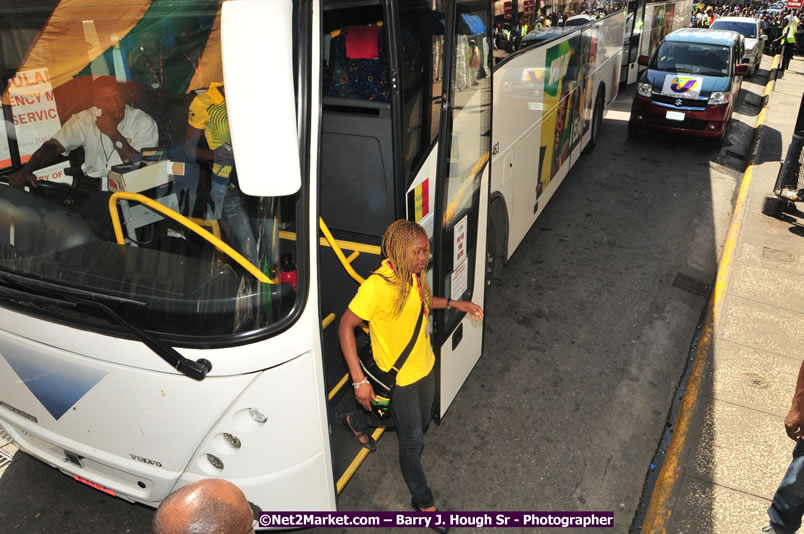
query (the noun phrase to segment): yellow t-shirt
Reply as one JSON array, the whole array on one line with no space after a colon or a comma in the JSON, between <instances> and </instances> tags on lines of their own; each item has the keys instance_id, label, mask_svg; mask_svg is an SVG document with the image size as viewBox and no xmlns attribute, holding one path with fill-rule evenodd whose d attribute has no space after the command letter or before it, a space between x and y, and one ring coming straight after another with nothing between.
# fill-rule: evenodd
<instances>
[{"instance_id":1,"label":"yellow t-shirt","mask_svg":"<svg viewBox=\"0 0 804 534\"><path fill-rule=\"evenodd\" d=\"M420 312L421 302L415 276L412 276L410 292L400 315L394 317L395 288L382 277L390 278L394 274L385 260L375 274L366 279L349 305L349 309L362 319L368 321L372 348L375 360L380 368L387 371L402 352L410 340ZM434 366L435 358L427 332L428 315L422 321L418 338L405 364L397 376L397 385L402 386L411 384L427 376Z\"/></svg>"},{"instance_id":2,"label":"yellow t-shirt","mask_svg":"<svg viewBox=\"0 0 804 534\"><path fill-rule=\"evenodd\" d=\"M228 122L228 117L225 100L223 96L218 89L223 83L212 82L207 91L195 97L190 104L188 115L188 122L190 126L199 130L203 130L210 149L214 150L226 143L231 144L231 140ZM213 162L213 173L223 178L229 178L232 170L232 165L223 165Z\"/></svg>"}]
</instances>

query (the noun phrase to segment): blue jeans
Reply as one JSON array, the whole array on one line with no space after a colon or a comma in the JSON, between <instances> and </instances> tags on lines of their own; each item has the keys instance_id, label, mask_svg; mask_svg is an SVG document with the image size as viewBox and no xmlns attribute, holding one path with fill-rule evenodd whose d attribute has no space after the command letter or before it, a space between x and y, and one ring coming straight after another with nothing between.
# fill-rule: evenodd
<instances>
[{"instance_id":1,"label":"blue jeans","mask_svg":"<svg viewBox=\"0 0 804 534\"><path fill-rule=\"evenodd\" d=\"M435 505L432 492L428 485L421 461L421 456L424 444L424 434L430 422L435 388L434 372L432 370L425 378L406 386L397 386L393 392L391 402L391 418L397 432L399 447L399 462L403 477L411 493L413 503L422 509ZM364 432L372 428L386 425L374 412L359 410L350 414L350 422L353 429L359 432Z\"/></svg>"},{"instance_id":2,"label":"blue jeans","mask_svg":"<svg viewBox=\"0 0 804 534\"><path fill-rule=\"evenodd\" d=\"M792 453L793 459L786 473L775 494L768 512L771 523L779 527L790 530L791 534L800 528L804 511L804 441L798 441Z\"/></svg>"},{"instance_id":3,"label":"blue jeans","mask_svg":"<svg viewBox=\"0 0 804 534\"><path fill-rule=\"evenodd\" d=\"M207 219L220 220L221 230L225 241L252 263L256 265L258 260L256 239L250 223L245 200L236 186L228 180L221 180L213 175L210 191L210 196L214 206L212 212L207 214Z\"/></svg>"}]
</instances>

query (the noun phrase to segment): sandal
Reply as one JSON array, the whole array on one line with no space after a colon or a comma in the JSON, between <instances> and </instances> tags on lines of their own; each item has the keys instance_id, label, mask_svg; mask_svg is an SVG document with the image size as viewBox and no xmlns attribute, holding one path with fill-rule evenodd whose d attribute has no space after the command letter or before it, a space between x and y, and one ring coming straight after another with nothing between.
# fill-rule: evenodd
<instances>
[{"instance_id":1,"label":"sandal","mask_svg":"<svg viewBox=\"0 0 804 534\"><path fill-rule=\"evenodd\" d=\"M377 447L376 440L369 434L365 432L356 432L351 426L348 419L349 414L341 414L336 417L336 421L348 431L350 435L354 436L363 448L365 448L372 452L376 451ZM366 436L367 440L366 442L362 441L362 436Z\"/></svg>"},{"instance_id":2,"label":"sandal","mask_svg":"<svg viewBox=\"0 0 804 534\"><path fill-rule=\"evenodd\" d=\"M450 531L450 527L443 525L439 526L431 525L430 528L434 531L440 534L445 534ZM421 513L434 513L439 511L437 507L433 512L428 512L424 511L412 500L410 504L415 511Z\"/></svg>"}]
</instances>

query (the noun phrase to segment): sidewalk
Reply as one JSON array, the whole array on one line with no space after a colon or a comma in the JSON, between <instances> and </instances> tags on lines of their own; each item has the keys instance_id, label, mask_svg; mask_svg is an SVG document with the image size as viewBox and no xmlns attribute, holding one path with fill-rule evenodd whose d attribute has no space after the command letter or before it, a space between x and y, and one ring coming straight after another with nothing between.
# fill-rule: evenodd
<instances>
[{"instance_id":1,"label":"sidewalk","mask_svg":"<svg viewBox=\"0 0 804 534\"><path fill-rule=\"evenodd\" d=\"M801 335L804 330L804 214L774 219L761 213L764 197L771 193L780 165L787 152L804 89L804 58L794 58L770 95L761 146L741 220L734 221L737 230L733 260L713 332L711 347L702 382L701 393L689 427L686 450L676 459L681 470L670 491L670 497L657 513L665 515L664 530L645 522L642 532L735 534L758 533L768 522L766 510L789 464L794 443L785 435L783 420L788 410L803 356Z\"/></svg>"}]
</instances>

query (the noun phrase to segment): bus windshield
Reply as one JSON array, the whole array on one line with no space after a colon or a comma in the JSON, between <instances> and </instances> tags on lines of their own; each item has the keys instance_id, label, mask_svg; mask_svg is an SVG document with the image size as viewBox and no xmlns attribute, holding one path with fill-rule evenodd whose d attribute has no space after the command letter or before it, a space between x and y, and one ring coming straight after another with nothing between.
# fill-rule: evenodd
<instances>
[{"instance_id":1,"label":"bus windshield","mask_svg":"<svg viewBox=\"0 0 804 534\"><path fill-rule=\"evenodd\" d=\"M297 281L306 279L298 267L296 200L300 197L251 197L240 191L229 128L221 60L220 6L218 0L130 0L98 4L97 0L32 0L23 7L0 7L2 53L2 112L6 128L0 129L0 275L0 285L16 278L95 294L131 324L179 343L227 343L236 334L267 332L289 315L297 300ZM118 325L92 309L43 308L33 311L84 327L123 332Z\"/></svg>"}]
</instances>

